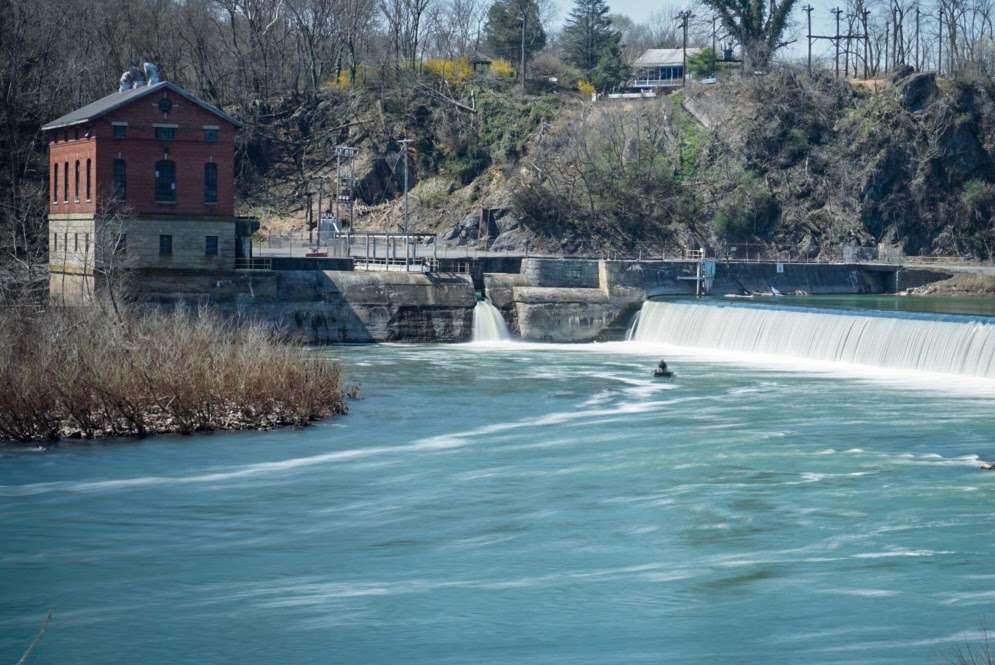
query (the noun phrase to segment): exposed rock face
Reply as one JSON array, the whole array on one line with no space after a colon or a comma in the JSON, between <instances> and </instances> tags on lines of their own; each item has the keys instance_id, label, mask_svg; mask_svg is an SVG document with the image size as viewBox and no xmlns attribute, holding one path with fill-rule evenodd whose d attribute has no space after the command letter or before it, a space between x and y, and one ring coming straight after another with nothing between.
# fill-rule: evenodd
<instances>
[{"instance_id":1,"label":"exposed rock face","mask_svg":"<svg viewBox=\"0 0 995 665\"><path fill-rule=\"evenodd\" d=\"M914 73L910 71L907 75L901 78L897 86L902 105L910 111L921 111L934 99L938 92L936 84L936 77L934 72Z\"/></svg>"},{"instance_id":2,"label":"exposed rock face","mask_svg":"<svg viewBox=\"0 0 995 665\"><path fill-rule=\"evenodd\" d=\"M465 216L450 228L447 232L442 235L442 240L447 243L461 246L474 243L478 240L479 220L479 215L475 213L470 213Z\"/></svg>"},{"instance_id":3,"label":"exposed rock face","mask_svg":"<svg viewBox=\"0 0 995 665\"><path fill-rule=\"evenodd\" d=\"M532 240L533 236L507 208L490 209L487 219L484 237L488 240L486 249L491 251L526 252ZM481 230L480 213L478 211L464 216L442 235L442 240L448 244L460 246L481 243Z\"/></svg>"},{"instance_id":4,"label":"exposed rock face","mask_svg":"<svg viewBox=\"0 0 995 665\"><path fill-rule=\"evenodd\" d=\"M960 183L975 177L985 178L992 173L992 158L981 144L977 135L977 125L969 121L961 121L951 125L945 125L936 139L936 144L941 156L945 176L948 184Z\"/></svg>"}]
</instances>

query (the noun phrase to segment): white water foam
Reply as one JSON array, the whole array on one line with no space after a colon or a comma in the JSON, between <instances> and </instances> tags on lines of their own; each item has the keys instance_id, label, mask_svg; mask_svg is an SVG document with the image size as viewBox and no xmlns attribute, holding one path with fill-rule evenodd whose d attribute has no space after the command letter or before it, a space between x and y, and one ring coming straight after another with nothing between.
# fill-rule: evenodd
<instances>
[{"instance_id":1,"label":"white water foam","mask_svg":"<svg viewBox=\"0 0 995 665\"><path fill-rule=\"evenodd\" d=\"M762 356L794 358L835 364L995 379L995 325L989 322L955 317L910 317L823 310L677 302L647 302L643 306L633 341Z\"/></svg>"},{"instance_id":2,"label":"white water foam","mask_svg":"<svg viewBox=\"0 0 995 665\"><path fill-rule=\"evenodd\" d=\"M473 323L472 342L479 343L507 342L511 340L511 335L499 310L486 300L479 300L475 306L473 316Z\"/></svg>"}]
</instances>

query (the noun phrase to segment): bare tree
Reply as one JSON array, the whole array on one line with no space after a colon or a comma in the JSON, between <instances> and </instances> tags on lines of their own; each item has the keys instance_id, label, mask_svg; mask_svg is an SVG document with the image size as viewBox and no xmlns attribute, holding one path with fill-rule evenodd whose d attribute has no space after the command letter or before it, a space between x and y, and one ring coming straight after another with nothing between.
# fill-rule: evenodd
<instances>
[{"instance_id":1,"label":"bare tree","mask_svg":"<svg viewBox=\"0 0 995 665\"><path fill-rule=\"evenodd\" d=\"M298 39L307 61L308 76L311 88L317 90L323 82L326 69L331 64L339 61L338 52L341 47L339 19L340 19L340 3L336 0L287 0L287 8L298 34Z\"/></svg>"}]
</instances>

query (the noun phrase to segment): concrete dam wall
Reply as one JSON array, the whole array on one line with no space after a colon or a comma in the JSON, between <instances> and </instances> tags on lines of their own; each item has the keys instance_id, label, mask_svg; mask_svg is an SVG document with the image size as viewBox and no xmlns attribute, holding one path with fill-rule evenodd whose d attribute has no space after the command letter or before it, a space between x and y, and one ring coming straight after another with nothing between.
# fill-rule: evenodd
<instances>
[{"instance_id":1,"label":"concrete dam wall","mask_svg":"<svg viewBox=\"0 0 995 665\"><path fill-rule=\"evenodd\" d=\"M622 338L632 316L647 298L695 295L697 261L665 260L632 261L532 258L522 259L520 272L514 275L484 274L484 293L504 316L510 328L523 339L537 341L578 342ZM772 288L784 293L835 294L886 293L948 277L942 272L923 270L908 271L896 266L845 264L716 262L711 294L741 293L745 291L770 293Z\"/></svg>"},{"instance_id":2,"label":"concrete dam wall","mask_svg":"<svg viewBox=\"0 0 995 665\"><path fill-rule=\"evenodd\" d=\"M418 273L303 270L237 272L223 276L201 275L146 277L142 284L142 296L147 300L165 304L180 302L209 303L216 306L224 313L259 320L280 328L308 343L411 341L416 342L451 342L468 341L472 333L473 309L476 303L475 291L469 275L427 275Z\"/></svg>"},{"instance_id":3,"label":"concrete dam wall","mask_svg":"<svg viewBox=\"0 0 995 665\"><path fill-rule=\"evenodd\" d=\"M267 270L218 273L145 270L133 281L141 298L157 303L209 303L225 313L262 320L310 343L410 341L415 342L462 342L471 340L476 293L481 290L505 321L512 334L531 341L576 342L622 338L635 312L648 298L695 295L696 261L624 261L527 257L510 260L482 259L465 273L370 272L349 270L349 265L300 259ZM801 291L813 294L882 293L943 279L946 274L922 269L906 271L895 266L769 263L717 263L711 293L769 292L772 287L786 293Z\"/></svg>"}]
</instances>

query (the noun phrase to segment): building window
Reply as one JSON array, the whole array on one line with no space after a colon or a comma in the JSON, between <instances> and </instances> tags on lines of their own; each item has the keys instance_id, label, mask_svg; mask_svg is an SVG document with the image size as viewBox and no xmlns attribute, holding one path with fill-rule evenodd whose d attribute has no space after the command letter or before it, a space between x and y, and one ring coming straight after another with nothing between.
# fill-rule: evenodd
<instances>
[{"instance_id":1,"label":"building window","mask_svg":"<svg viewBox=\"0 0 995 665\"><path fill-rule=\"evenodd\" d=\"M89 201L91 200L91 172L92 170L91 159L86 159L86 200Z\"/></svg>"},{"instance_id":2,"label":"building window","mask_svg":"<svg viewBox=\"0 0 995 665\"><path fill-rule=\"evenodd\" d=\"M69 247L68 238L68 232L64 232L63 243L63 253L68 252L68 245Z\"/></svg>"},{"instance_id":3,"label":"building window","mask_svg":"<svg viewBox=\"0 0 995 665\"><path fill-rule=\"evenodd\" d=\"M167 127L157 126L154 127L155 135L155 139L159 141L171 141L175 139L176 131L176 127Z\"/></svg>"},{"instance_id":4,"label":"building window","mask_svg":"<svg viewBox=\"0 0 995 665\"><path fill-rule=\"evenodd\" d=\"M217 203L218 197L218 173L217 164L213 163L206 163L204 170L204 202L210 204Z\"/></svg>"},{"instance_id":5,"label":"building window","mask_svg":"<svg viewBox=\"0 0 995 665\"><path fill-rule=\"evenodd\" d=\"M84 252L87 256L89 254L90 240L90 235L88 232L84 234Z\"/></svg>"},{"instance_id":6,"label":"building window","mask_svg":"<svg viewBox=\"0 0 995 665\"><path fill-rule=\"evenodd\" d=\"M154 194L156 202L175 202L176 198L176 183L175 162L171 160L161 160L155 163L155 189Z\"/></svg>"},{"instance_id":7,"label":"building window","mask_svg":"<svg viewBox=\"0 0 995 665\"><path fill-rule=\"evenodd\" d=\"M115 200L122 201L126 198L126 161L121 159L115 159L113 165L113 197Z\"/></svg>"},{"instance_id":8,"label":"building window","mask_svg":"<svg viewBox=\"0 0 995 665\"><path fill-rule=\"evenodd\" d=\"M126 138L127 132L127 126L123 124L113 124L113 139L122 139Z\"/></svg>"},{"instance_id":9,"label":"building window","mask_svg":"<svg viewBox=\"0 0 995 665\"><path fill-rule=\"evenodd\" d=\"M57 233L53 233L52 236L52 246L53 252L57 252L58 250L58 238Z\"/></svg>"},{"instance_id":10,"label":"building window","mask_svg":"<svg viewBox=\"0 0 995 665\"><path fill-rule=\"evenodd\" d=\"M218 256L218 236L205 236L205 256Z\"/></svg>"},{"instance_id":11,"label":"building window","mask_svg":"<svg viewBox=\"0 0 995 665\"><path fill-rule=\"evenodd\" d=\"M74 234L74 252L79 252L79 236L78 232Z\"/></svg>"},{"instance_id":12,"label":"building window","mask_svg":"<svg viewBox=\"0 0 995 665\"><path fill-rule=\"evenodd\" d=\"M63 190L64 202L67 203L69 202L69 163L64 161L63 168Z\"/></svg>"},{"instance_id":13,"label":"building window","mask_svg":"<svg viewBox=\"0 0 995 665\"><path fill-rule=\"evenodd\" d=\"M74 200L78 203L80 199L80 161L76 159L74 167Z\"/></svg>"},{"instance_id":14,"label":"building window","mask_svg":"<svg viewBox=\"0 0 995 665\"><path fill-rule=\"evenodd\" d=\"M173 255L172 235L159 235L159 252L160 256Z\"/></svg>"},{"instance_id":15,"label":"building window","mask_svg":"<svg viewBox=\"0 0 995 665\"><path fill-rule=\"evenodd\" d=\"M212 143L217 142L218 138L218 128L204 128L204 141L208 143Z\"/></svg>"},{"instance_id":16,"label":"building window","mask_svg":"<svg viewBox=\"0 0 995 665\"><path fill-rule=\"evenodd\" d=\"M58 203L58 165L56 164L52 170L52 197L53 203Z\"/></svg>"}]
</instances>

